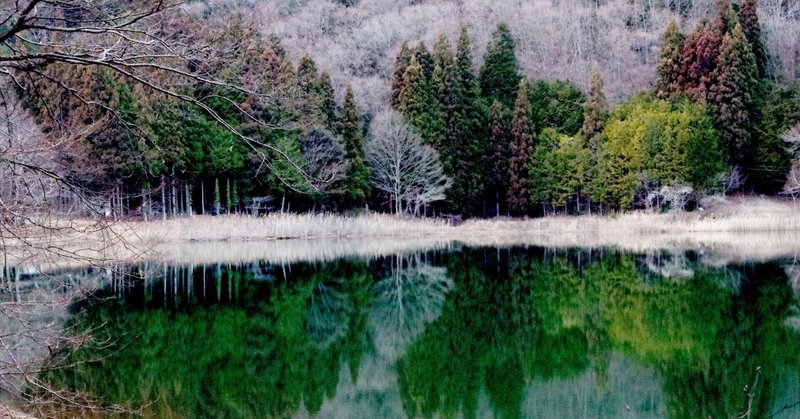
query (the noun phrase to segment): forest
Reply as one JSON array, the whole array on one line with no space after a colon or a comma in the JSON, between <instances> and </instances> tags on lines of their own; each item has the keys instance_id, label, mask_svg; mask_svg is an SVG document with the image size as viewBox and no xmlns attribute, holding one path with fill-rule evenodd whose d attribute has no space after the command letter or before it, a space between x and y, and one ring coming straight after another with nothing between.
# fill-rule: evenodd
<instances>
[{"instance_id":1,"label":"forest","mask_svg":"<svg viewBox=\"0 0 800 419\"><path fill-rule=\"evenodd\" d=\"M117 217L166 218L193 214L262 213L269 211L381 212L474 217L604 213L634 209L659 210L693 208L701 196L713 194L796 194L800 189L800 168L793 165L800 142L800 89L786 70L785 51L770 51L767 45L780 45L763 33L757 0L718 0L707 20L682 17L695 9L669 4L683 23L698 21L694 27L683 28L675 18L661 28L658 57L649 86L633 92L615 87L607 99L606 80L618 78L598 60L587 72L586 90L570 71L563 77L534 78L524 73L528 48L505 22L496 25L484 46L476 46L474 34L485 30L465 23L452 35L441 33L431 41L402 41L389 74L382 78L387 98L360 97L365 85L343 85L340 67L330 72L309 55L294 59L281 38L255 26L241 8L226 11L225 4L187 5L184 11L207 15L200 21L178 14L169 23L186 32L201 27L216 55L187 61L164 73L156 65L143 75L115 65L82 65L56 59L14 69L3 103L14 110L14 122L47 139L31 140L36 151L43 141L51 148L45 160L66 170L54 196L59 213L81 212L86 201L94 211ZM352 57L355 66L381 67ZM786 16L798 17L786 4ZM75 190L92 191L90 199Z\"/></svg>"}]
</instances>

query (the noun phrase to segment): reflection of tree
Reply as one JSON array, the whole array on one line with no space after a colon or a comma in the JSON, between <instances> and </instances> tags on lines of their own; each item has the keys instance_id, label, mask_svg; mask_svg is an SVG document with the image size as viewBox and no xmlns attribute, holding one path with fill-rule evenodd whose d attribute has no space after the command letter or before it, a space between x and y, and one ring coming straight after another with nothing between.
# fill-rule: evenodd
<instances>
[{"instance_id":1,"label":"reflection of tree","mask_svg":"<svg viewBox=\"0 0 800 419\"><path fill-rule=\"evenodd\" d=\"M394 361L405 352L405 348L422 332L427 324L438 318L447 294L452 288L454 282L448 277L446 268L432 266L423 262L418 254L411 257L395 256L390 274L375 283L373 290L374 298L369 311L368 321L376 350L389 361Z\"/></svg>"},{"instance_id":2,"label":"reflection of tree","mask_svg":"<svg viewBox=\"0 0 800 419\"><path fill-rule=\"evenodd\" d=\"M347 334L348 330L348 321L353 309L352 304L348 295L343 288L346 279L335 278L317 282L311 295L308 318L306 324L306 334L309 340L321 350L327 349L333 343Z\"/></svg>"},{"instance_id":3,"label":"reflection of tree","mask_svg":"<svg viewBox=\"0 0 800 419\"><path fill-rule=\"evenodd\" d=\"M529 252L513 255L508 262L508 277L487 278L494 270L452 267L482 259L476 255L452 258L450 272L456 284L440 316L398 361L398 371L405 407L409 415L476 416L479 395L484 389L498 417L518 417L525 381L572 377L587 371L588 366L599 372L602 384L611 352L622 353L635 362L658 369L663 378L670 417L732 417L744 408L746 397L741 387L752 382L755 366L762 366L762 381L752 409L756 416L766 416L772 395L772 380L782 364L797 369L797 339L783 324L793 300L781 272L763 264L759 270L690 266L693 275L679 281L648 281L633 256L612 253L578 269L566 258L544 259ZM742 289L729 289L730 278L761 278L758 283ZM546 417L552 413L537 411L537 416Z\"/></svg>"},{"instance_id":4,"label":"reflection of tree","mask_svg":"<svg viewBox=\"0 0 800 419\"><path fill-rule=\"evenodd\" d=\"M287 281L254 281L249 273L222 272L219 286L239 297L203 307L190 302L172 312L160 309L160 299L139 304L136 289L126 293L126 300L77 305L77 318L93 325L108 324L102 334L130 343L99 363L83 364L71 373L55 372L48 379L99 396L111 403L156 401L147 413L156 415L285 417L303 407L313 414L328 412L323 407L347 378L339 369L349 367L353 399L370 400L376 411L386 407L395 368L403 408L409 416L476 417L487 405L497 417L521 417L530 406L531 389L544 382L553 387L570 382L589 382L574 395L613 383L607 391L624 392L636 383L620 384L620 375L608 366L610 358L633 363L660 376L666 402L637 413L668 412L671 417L731 417L743 409L746 397L741 387L752 382L756 366L763 369L753 406L754 416L764 417L774 410L780 396L778 375L800 375L796 356L800 349L797 333L783 325L797 303L783 269L774 264L714 269L689 263L693 275L678 281L654 280L642 268L641 257L611 252L589 260L573 252L543 255L539 250L513 250L498 263L493 250L465 250L446 256L447 269L429 263L414 255L371 264L351 261L289 267ZM615 394L611 397L587 397L586 416L603 411L602 400L629 401L630 394ZM536 417L563 416L573 407L553 404L554 411L535 411ZM728 278L750 278L735 290L727 288ZM383 380L380 389L361 387L376 378ZM372 276L388 265L378 282ZM635 416L639 407L631 400Z\"/></svg>"}]
</instances>

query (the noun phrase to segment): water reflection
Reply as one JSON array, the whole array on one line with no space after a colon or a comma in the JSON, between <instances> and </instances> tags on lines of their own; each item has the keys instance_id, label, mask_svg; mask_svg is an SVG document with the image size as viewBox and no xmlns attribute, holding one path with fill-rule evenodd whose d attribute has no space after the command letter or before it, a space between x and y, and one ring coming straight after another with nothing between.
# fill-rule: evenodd
<instances>
[{"instance_id":1,"label":"water reflection","mask_svg":"<svg viewBox=\"0 0 800 419\"><path fill-rule=\"evenodd\" d=\"M281 265L267 263L129 267L131 275L104 288L97 298L74 304L72 322L78 327L106 326L96 331L119 343L103 360L47 376L51 382L96 395L109 403L146 404L149 415L177 417L265 417L308 416L335 417L483 417L490 413L496 417L731 417L744 410L749 400L742 388L754 382L758 368L761 372L752 399L752 417L765 417L800 399L800 338L791 323L798 313L791 264L776 262L717 268L701 264L693 252L664 252L636 255L610 251L556 251L538 248L465 249L390 256L369 261L357 259ZM776 416L792 417L800 411L788 409ZM78 352L77 358L98 355Z\"/></svg>"}]
</instances>

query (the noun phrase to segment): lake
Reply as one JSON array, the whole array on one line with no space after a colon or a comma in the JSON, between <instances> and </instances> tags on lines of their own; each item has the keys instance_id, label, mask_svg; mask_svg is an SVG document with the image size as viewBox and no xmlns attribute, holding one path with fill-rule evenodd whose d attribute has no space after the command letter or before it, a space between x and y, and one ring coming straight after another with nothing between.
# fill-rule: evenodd
<instances>
[{"instance_id":1,"label":"lake","mask_svg":"<svg viewBox=\"0 0 800 419\"><path fill-rule=\"evenodd\" d=\"M278 263L266 261L130 266L112 272L95 269L83 270L82 275L103 278L95 296L72 304L68 324L74 334L87 331L105 345L92 345L68 356L77 366L45 374L45 382L91 394L104 402L139 408L148 417L285 417L398 418L407 417L656 418L799 417L800 403L800 265L789 259L753 262L722 262L692 251L656 251L633 253L610 249L549 249L537 247L467 247L455 246L392 255Z\"/></svg>"}]
</instances>

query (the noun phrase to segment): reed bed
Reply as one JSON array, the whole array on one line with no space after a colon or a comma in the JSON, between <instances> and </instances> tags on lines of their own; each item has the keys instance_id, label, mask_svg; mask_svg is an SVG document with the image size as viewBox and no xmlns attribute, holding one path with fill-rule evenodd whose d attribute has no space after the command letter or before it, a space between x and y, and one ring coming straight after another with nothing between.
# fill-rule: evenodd
<instances>
[{"instance_id":1,"label":"reed bed","mask_svg":"<svg viewBox=\"0 0 800 419\"><path fill-rule=\"evenodd\" d=\"M346 216L331 214L285 214L276 213L261 217L237 215L210 217L212 216L200 216L147 223L131 223L127 225L136 235L146 241L164 242L209 241L230 241L301 239L324 238L373 237L416 237L440 234L447 229L448 223L442 220L398 217L381 214L371 214L360 216Z\"/></svg>"},{"instance_id":2,"label":"reed bed","mask_svg":"<svg viewBox=\"0 0 800 419\"><path fill-rule=\"evenodd\" d=\"M200 263L209 261L271 259L284 262L300 260L326 260L350 256L369 257L407 251L442 248L454 245L491 246L533 245L559 248L568 247L613 247L633 251L645 251L669 248L693 249L720 255L721 260L764 260L776 257L796 257L800 252L800 211L790 202L767 199L748 198L737 201L729 199L698 212L673 214L658 214L639 212L607 216L552 216L534 219L500 218L468 221L457 225L438 219L403 217L372 213L355 216L328 214L272 214L262 217L240 216L200 216L153 222L119 222L104 224L100 229L95 221L72 220L71 234L51 236L46 242L49 251L40 251L46 247L6 246L8 262L14 265L37 266L42 268L86 265L88 260L99 265L121 261L166 259L175 262Z\"/></svg>"}]
</instances>

